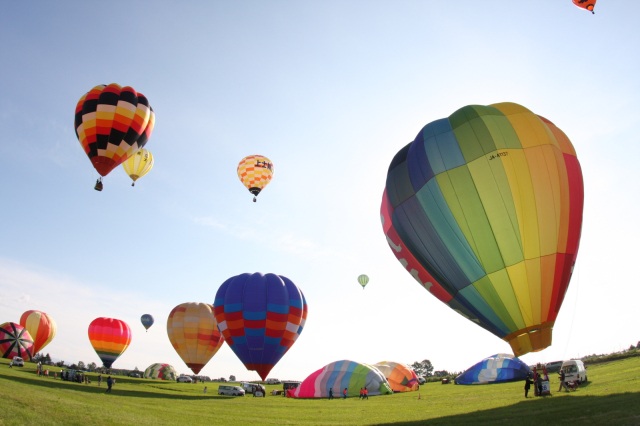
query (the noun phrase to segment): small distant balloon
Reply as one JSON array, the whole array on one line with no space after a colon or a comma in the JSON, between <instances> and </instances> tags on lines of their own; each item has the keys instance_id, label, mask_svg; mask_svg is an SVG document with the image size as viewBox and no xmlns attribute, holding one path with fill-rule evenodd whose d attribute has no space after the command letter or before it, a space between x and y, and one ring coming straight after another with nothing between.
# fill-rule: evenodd
<instances>
[{"instance_id":1,"label":"small distant balloon","mask_svg":"<svg viewBox=\"0 0 640 426\"><path fill-rule=\"evenodd\" d=\"M267 186L273 177L274 167L270 159L261 155L251 155L242 159L238 165L237 170L238 177L242 183L254 196L253 201L256 202L256 198L261 191Z\"/></svg>"},{"instance_id":2,"label":"small distant balloon","mask_svg":"<svg viewBox=\"0 0 640 426\"><path fill-rule=\"evenodd\" d=\"M577 6L584 9L589 11L593 14L595 13L594 11L595 3L596 5L596 0L573 0L573 3Z\"/></svg>"},{"instance_id":3,"label":"small distant balloon","mask_svg":"<svg viewBox=\"0 0 640 426\"><path fill-rule=\"evenodd\" d=\"M145 328L147 331L154 323L154 319L152 315L148 314L145 314L141 316L141 322L142 324Z\"/></svg>"},{"instance_id":4,"label":"small distant balloon","mask_svg":"<svg viewBox=\"0 0 640 426\"><path fill-rule=\"evenodd\" d=\"M359 284L361 285L364 290L365 287L369 282L369 278L367 275L363 274L361 275L359 275L357 279Z\"/></svg>"},{"instance_id":5,"label":"small distant balloon","mask_svg":"<svg viewBox=\"0 0 640 426\"><path fill-rule=\"evenodd\" d=\"M152 168L154 164L154 159L152 154L149 150L142 148L137 151L125 161L122 164L125 171L133 181L131 186L135 186L135 182L140 178L146 175Z\"/></svg>"}]
</instances>

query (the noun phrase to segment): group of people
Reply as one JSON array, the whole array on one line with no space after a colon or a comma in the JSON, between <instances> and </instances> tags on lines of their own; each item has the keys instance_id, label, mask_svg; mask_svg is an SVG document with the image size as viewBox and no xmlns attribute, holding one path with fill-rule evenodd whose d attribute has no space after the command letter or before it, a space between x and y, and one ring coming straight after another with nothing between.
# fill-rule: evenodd
<instances>
[{"instance_id":1,"label":"group of people","mask_svg":"<svg viewBox=\"0 0 640 426\"><path fill-rule=\"evenodd\" d=\"M543 371L543 374L539 373L534 367L533 374L533 378L531 373L528 374L525 380L525 384L524 389L525 398L528 398L528 394L532 384L535 384L535 389L534 393L536 397L537 396L550 395L550 391L543 389L543 381L546 381L548 384L549 379L545 368ZM565 372L561 369L559 372L559 377L560 385L558 391L559 392L564 388L567 392L570 390L568 384L566 380Z\"/></svg>"},{"instance_id":2,"label":"group of people","mask_svg":"<svg viewBox=\"0 0 640 426\"><path fill-rule=\"evenodd\" d=\"M368 399L368 391L366 387L360 389L359 398L360 399ZM346 400L348 393L348 388L345 387L342 391L342 398ZM328 399L334 399L333 388L330 388L329 391L328 395Z\"/></svg>"}]
</instances>

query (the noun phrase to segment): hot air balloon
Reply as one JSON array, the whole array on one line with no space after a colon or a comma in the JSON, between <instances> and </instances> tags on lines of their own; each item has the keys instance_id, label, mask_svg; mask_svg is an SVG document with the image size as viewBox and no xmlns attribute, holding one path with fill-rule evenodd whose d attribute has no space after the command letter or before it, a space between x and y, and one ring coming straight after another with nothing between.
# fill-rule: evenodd
<instances>
[{"instance_id":1,"label":"hot air balloon","mask_svg":"<svg viewBox=\"0 0 640 426\"><path fill-rule=\"evenodd\" d=\"M388 381L391 388L394 392L402 392L415 391L419 389L418 377L412 368L405 364L387 361L383 361L372 365L384 375Z\"/></svg>"},{"instance_id":2,"label":"hot air balloon","mask_svg":"<svg viewBox=\"0 0 640 426\"><path fill-rule=\"evenodd\" d=\"M132 337L130 328L124 321L117 319L100 317L93 320L90 324L88 330L88 337L94 349L102 361L105 368L110 368L117 358L126 350L130 343Z\"/></svg>"},{"instance_id":3,"label":"hot air balloon","mask_svg":"<svg viewBox=\"0 0 640 426\"><path fill-rule=\"evenodd\" d=\"M154 323L154 319L152 315L148 314L143 314L141 317L141 322L147 331Z\"/></svg>"},{"instance_id":4,"label":"hot air balloon","mask_svg":"<svg viewBox=\"0 0 640 426\"><path fill-rule=\"evenodd\" d=\"M245 273L229 278L220 286L216 294L214 304L214 313L220 330L228 344L248 370L255 370L263 380L294 343L302 331L307 317L307 303L301 290L287 277L271 274Z\"/></svg>"},{"instance_id":5,"label":"hot air balloon","mask_svg":"<svg viewBox=\"0 0 640 426\"><path fill-rule=\"evenodd\" d=\"M594 13L594 8L597 0L573 0L573 3L577 6L592 12L593 15Z\"/></svg>"},{"instance_id":6,"label":"hot air balloon","mask_svg":"<svg viewBox=\"0 0 640 426\"><path fill-rule=\"evenodd\" d=\"M131 186L135 186L135 182L140 178L147 174L153 168L154 161L152 153L148 150L144 148L141 148L132 155L125 161L122 164L125 171L133 181Z\"/></svg>"},{"instance_id":7,"label":"hot air balloon","mask_svg":"<svg viewBox=\"0 0 640 426\"><path fill-rule=\"evenodd\" d=\"M238 177L242 183L254 196L253 201L256 202L256 198L261 191L272 179L274 171L273 163L266 157L259 155L251 155L242 159L238 165L237 170Z\"/></svg>"},{"instance_id":8,"label":"hot air balloon","mask_svg":"<svg viewBox=\"0 0 640 426\"><path fill-rule=\"evenodd\" d=\"M34 355L40 352L44 347L50 343L55 336L57 329L55 321L48 315L42 311L34 310L28 310L21 315L20 324L27 329L34 341L33 348L32 350Z\"/></svg>"},{"instance_id":9,"label":"hot air balloon","mask_svg":"<svg viewBox=\"0 0 640 426\"><path fill-rule=\"evenodd\" d=\"M213 311L212 305L204 303L183 303L173 308L169 315L167 322L167 333L173 347L188 367L197 375L201 370L216 353L222 345L224 340L219 330Z\"/></svg>"},{"instance_id":10,"label":"hot air balloon","mask_svg":"<svg viewBox=\"0 0 640 426\"><path fill-rule=\"evenodd\" d=\"M563 132L548 120L515 103L501 103L488 106L467 105L446 118L427 124L412 142L397 153L389 168L381 209L383 229L393 253L416 280L436 297L467 318L509 343L516 356L548 347L552 340L552 329L567 289L577 254L581 230L584 193L581 169L572 144Z\"/></svg>"},{"instance_id":11,"label":"hot air balloon","mask_svg":"<svg viewBox=\"0 0 640 426\"><path fill-rule=\"evenodd\" d=\"M19 324L11 322L7 322L0 325L0 356L8 359L12 359L16 356L21 357L28 361L36 354L33 350L33 339L32 337L26 328Z\"/></svg>"},{"instance_id":12,"label":"hot air balloon","mask_svg":"<svg viewBox=\"0 0 640 426\"><path fill-rule=\"evenodd\" d=\"M455 379L455 383L464 385L479 384L490 384L525 380L531 373L530 367L518 358L508 354L496 354L482 360L459 375Z\"/></svg>"},{"instance_id":13,"label":"hot air balloon","mask_svg":"<svg viewBox=\"0 0 640 426\"><path fill-rule=\"evenodd\" d=\"M77 137L80 143L95 169L101 176L97 181L95 189L102 191L102 178L146 144L152 132L155 122L155 115L146 97L129 86L123 87L117 84L113 83L108 85L100 85L96 86L80 98L77 104L75 112L75 129Z\"/></svg>"},{"instance_id":14,"label":"hot air balloon","mask_svg":"<svg viewBox=\"0 0 640 426\"><path fill-rule=\"evenodd\" d=\"M369 281L369 277L367 275L363 274L361 275L359 275L357 279L359 284L363 287L363 290Z\"/></svg>"},{"instance_id":15,"label":"hot air balloon","mask_svg":"<svg viewBox=\"0 0 640 426\"><path fill-rule=\"evenodd\" d=\"M174 367L169 364L163 363L155 363L146 368L143 377L147 379L155 379L171 381L176 381L178 376L178 375Z\"/></svg>"},{"instance_id":16,"label":"hot air balloon","mask_svg":"<svg viewBox=\"0 0 640 426\"><path fill-rule=\"evenodd\" d=\"M333 394L342 394L342 389L347 388L347 397L354 397L358 395L359 390L365 387L367 388L369 396L393 394L393 392L387 380L381 371L370 365L349 360L340 360L328 364L310 375L294 390L289 392L289 396L296 398L325 398L329 396L329 390L333 388Z\"/></svg>"}]
</instances>

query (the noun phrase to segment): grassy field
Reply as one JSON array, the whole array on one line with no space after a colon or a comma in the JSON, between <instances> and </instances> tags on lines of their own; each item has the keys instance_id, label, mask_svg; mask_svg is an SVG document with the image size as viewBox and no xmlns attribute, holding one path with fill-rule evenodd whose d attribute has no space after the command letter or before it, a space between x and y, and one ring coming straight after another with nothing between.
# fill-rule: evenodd
<instances>
[{"instance_id":1,"label":"grassy field","mask_svg":"<svg viewBox=\"0 0 640 426\"><path fill-rule=\"evenodd\" d=\"M524 399L523 382L492 385L468 386L434 383L421 386L421 391L374 397L364 401L356 398L328 400L299 400L269 395L265 398L217 396L217 383L187 384L118 377L111 394L105 394L106 385L98 386L95 375L90 375L92 384L71 383L52 378L37 377L33 363L25 363L25 367L8 368L8 360L0 359L0 425L174 425L178 424L263 425L377 425L384 424L407 425L476 425L480 424L503 425L533 425L565 423L615 425L640 425L640 356L612 362L588 366L588 383L574 392L556 392L559 385L557 375L550 376L552 396ZM281 386L266 386L268 392ZM202 392L206 384L208 393Z\"/></svg>"}]
</instances>

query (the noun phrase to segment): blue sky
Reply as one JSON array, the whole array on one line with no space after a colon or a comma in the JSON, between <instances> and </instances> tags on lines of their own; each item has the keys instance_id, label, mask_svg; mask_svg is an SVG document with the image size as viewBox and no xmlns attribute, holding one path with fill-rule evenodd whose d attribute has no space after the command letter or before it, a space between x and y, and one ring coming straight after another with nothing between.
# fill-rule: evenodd
<instances>
[{"instance_id":1,"label":"blue sky","mask_svg":"<svg viewBox=\"0 0 640 426\"><path fill-rule=\"evenodd\" d=\"M68 362L100 362L85 334L90 321L101 315L123 319L133 328L133 342L113 367L143 369L155 362L170 362L180 372L189 372L166 338L166 318L173 307L182 302L213 302L216 290L227 278L245 272L271 272L289 277L302 289L309 303L309 317L303 334L270 375L300 380L324 365L343 358L370 363L386 360L409 363L430 358L435 368L460 372L490 354L510 351L509 345L455 313L423 289L406 273L388 248L379 220L380 201L390 160L428 122L445 117L464 105L514 101L553 121L572 139L584 172L585 204L582 240L574 275L554 329L553 346L522 358L529 363L623 350L638 341L637 290L638 193L639 55L640 28L628 3L599 1L595 16L574 6L570 0L536 2L472 1L280 1L5 2L0 8L0 292L0 322L18 321L22 312L35 308L49 313L58 323L58 334L44 351ZM133 187L120 167L107 175L103 192L92 190L97 175L76 139L72 120L77 100L94 85L115 82L145 93L156 113L156 127L146 147L154 153L155 167ZM249 154L267 155L275 164L275 177L255 203L236 177L237 161ZM257 373L247 371L225 345L203 370L206 375L257 379ZM146 334L138 318L151 313L157 322ZM364 291L355 278L363 272L372 278Z\"/></svg>"}]
</instances>

